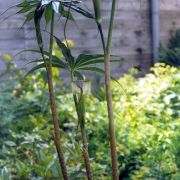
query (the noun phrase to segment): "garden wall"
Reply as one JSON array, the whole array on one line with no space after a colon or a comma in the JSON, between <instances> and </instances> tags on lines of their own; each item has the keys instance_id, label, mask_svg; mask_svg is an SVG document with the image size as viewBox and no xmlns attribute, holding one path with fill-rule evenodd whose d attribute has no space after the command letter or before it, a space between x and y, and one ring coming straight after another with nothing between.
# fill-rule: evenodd
<instances>
[{"instance_id":1,"label":"garden wall","mask_svg":"<svg viewBox=\"0 0 180 180\"><path fill-rule=\"evenodd\" d=\"M140 66L143 73L147 72L152 62L151 58L152 54L151 47L151 24L150 5L149 0L119 0L118 2L116 15L115 28L113 36L113 41L112 52L121 55L122 59L126 59L126 62L112 65L112 71L116 77L127 71L128 68L134 66ZM0 25L0 51L3 53L7 53L13 55L25 48L32 48L36 47L35 37L33 25L29 24L20 29L24 19L21 15L12 16L12 17ZM79 15L77 17L76 24L72 23L68 23L66 32L68 39L74 40L75 44L74 53L76 54L80 52L102 52L102 49L99 34L93 21L85 19ZM160 0L160 35L162 44L167 44L169 37L176 29L180 27L180 0ZM111 4L109 0L103 0L103 11L105 34L106 36L109 16L109 11ZM31 56L32 59L33 54L22 54L15 59L15 60L19 68L25 68L24 65ZM20 0L8 0L4 1L0 0L0 13ZM57 34L59 33L63 36L63 21L59 20L56 29ZM89 9L92 9L92 1L86 0L86 4ZM0 72L4 67L4 62L0 61ZM12 9L5 14L8 15L12 14L16 11Z\"/></svg>"}]
</instances>

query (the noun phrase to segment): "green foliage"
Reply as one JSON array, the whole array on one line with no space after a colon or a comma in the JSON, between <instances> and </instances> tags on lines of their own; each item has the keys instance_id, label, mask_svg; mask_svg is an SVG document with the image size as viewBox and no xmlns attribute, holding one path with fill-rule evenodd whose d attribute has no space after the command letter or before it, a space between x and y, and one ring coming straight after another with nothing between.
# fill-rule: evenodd
<instances>
[{"instance_id":1,"label":"green foliage","mask_svg":"<svg viewBox=\"0 0 180 180\"><path fill-rule=\"evenodd\" d=\"M48 0L40 0L42 1L36 0L28 1L24 0L23 2L16 5L17 8L21 8L20 9L16 14L26 14L26 18L23 24L23 25L28 22L32 20L33 20L34 15L39 11L41 12L39 15L44 13L44 16L47 24L48 24L52 17L52 11L56 12L56 13L61 15L61 16L73 21L74 21L73 15L71 14L71 10L75 11L75 12L79 13L88 18L92 18L93 20L94 16L92 14L83 8L81 8L81 1L71 0L73 1L66 1L62 0L58 1Z\"/></svg>"},{"instance_id":2,"label":"green foliage","mask_svg":"<svg viewBox=\"0 0 180 180\"><path fill-rule=\"evenodd\" d=\"M170 38L168 48L161 47L159 51L160 59L161 57L161 62L165 62L165 63L170 65L179 67L180 65L180 30L179 28L176 32L176 34Z\"/></svg>"},{"instance_id":3,"label":"green foliage","mask_svg":"<svg viewBox=\"0 0 180 180\"><path fill-rule=\"evenodd\" d=\"M137 79L131 74L126 75L119 80L126 92L126 95L116 82L113 83L113 94L117 141L117 146L120 174L121 179L171 179L178 179L179 175L179 156L180 148L179 141L180 133L179 129L180 119L180 84L179 69L162 64L158 64L152 69L152 73L148 74L143 78ZM27 81L18 80L13 83L1 85L0 108L1 106L1 123L0 130L1 134L0 157L0 177L7 179L25 179L29 178L32 179L57 178L62 176L60 172L52 137L52 130L51 119L48 109L48 101L47 88L41 75L43 71L27 77ZM101 99L101 101L91 95L90 98L85 99L87 106L86 120L89 146L89 150L94 179L109 179L111 170L108 134L108 126L106 106L106 102ZM85 179L85 170L81 153L82 143L80 139L80 133L77 129L78 125L76 114L72 100L72 94L60 95L57 84L56 94L58 109L62 133L63 146L68 170L73 179ZM104 93L104 87L100 90Z\"/></svg>"}]
</instances>

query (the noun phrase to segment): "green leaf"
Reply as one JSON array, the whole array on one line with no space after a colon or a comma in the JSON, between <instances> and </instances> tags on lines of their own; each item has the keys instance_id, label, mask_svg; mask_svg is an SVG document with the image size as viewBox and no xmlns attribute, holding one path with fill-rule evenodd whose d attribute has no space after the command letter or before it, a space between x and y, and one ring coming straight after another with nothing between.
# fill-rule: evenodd
<instances>
[{"instance_id":1,"label":"green leaf","mask_svg":"<svg viewBox=\"0 0 180 180\"><path fill-rule=\"evenodd\" d=\"M69 8L81 14L86 17L93 19L94 19L94 16L92 14L85 10L79 7L74 3L67 3L63 2L65 3L62 2L62 3L64 6Z\"/></svg>"},{"instance_id":2,"label":"green leaf","mask_svg":"<svg viewBox=\"0 0 180 180\"><path fill-rule=\"evenodd\" d=\"M96 72L103 74L105 73L104 70L98 67L82 67L77 70L85 71L89 71Z\"/></svg>"},{"instance_id":3,"label":"green leaf","mask_svg":"<svg viewBox=\"0 0 180 180\"><path fill-rule=\"evenodd\" d=\"M25 1L21 3L16 5L16 7L26 7L30 5L30 2Z\"/></svg>"},{"instance_id":4,"label":"green leaf","mask_svg":"<svg viewBox=\"0 0 180 180\"><path fill-rule=\"evenodd\" d=\"M73 67L74 65L74 58L71 53L70 49L67 47L66 46L61 40L56 37L55 37L57 45L58 45L61 50L63 55L68 63L69 63L70 67Z\"/></svg>"},{"instance_id":5,"label":"green leaf","mask_svg":"<svg viewBox=\"0 0 180 180\"><path fill-rule=\"evenodd\" d=\"M105 74L105 71L102 69L98 67L84 67L77 69L80 71L89 71L96 72L101 74ZM111 77L111 78L111 79L115 81L122 89L125 94L126 94L126 93L122 85L121 86L121 82L120 84L118 80L115 80L117 79L112 76Z\"/></svg>"},{"instance_id":6,"label":"green leaf","mask_svg":"<svg viewBox=\"0 0 180 180\"><path fill-rule=\"evenodd\" d=\"M32 20L34 16L34 11L31 12L29 12L26 17L26 18L21 27L22 27L28 22Z\"/></svg>"},{"instance_id":7,"label":"green leaf","mask_svg":"<svg viewBox=\"0 0 180 180\"><path fill-rule=\"evenodd\" d=\"M27 15L26 22L27 22L32 20L34 16L34 12L36 11L31 11L33 12L29 12Z\"/></svg>"},{"instance_id":8,"label":"green leaf","mask_svg":"<svg viewBox=\"0 0 180 180\"><path fill-rule=\"evenodd\" d=\"M63 56L62 52L58 49L54 49L56 50L53 50L53 54L55 54L58 58L62 58Z\"/></svg>"},{"instance_id":9,"label":"green leaf","mask_svg":"<svg viewBox=\"0 0 180 180\"><path fill-rule=\"evenodd\" d=\"M34 67L29 71L28 72L25 76L25 77L31 74L35 71L42 68L45 68L45 63L42 63Z\"/></svg>"},{"instance_id":10,"label":"green leaf","mask_svg":"<svg viewBox=\"0 0 180 180\"><path fill-rule=\"evenodd\" d=\"M73 17L73 16L70 11L66 11L63 6L60 6L59 11L60 15L64 17L69 19L70 20L75 21Z\"/></svg>"},{"instance_id":11,"label":"green leaf","mask_svg":"<svg viewBox=\"0 0 180 180\"><path fill-rule=\"evenodd\" d=\"M75 78L76 76L78 80L85 80L85 78L80 72L76 71L74 73Z\"/></svg>"},{"instance_id":12,"label":"green leaf","mask_svg":"<svg viewBox=\"0 0 180 180\"><path fill-rule=\"evenodd\" d=\"M44 55L43 52L43 41L41 32L40 23L42 17L44 12L44 8L46 7L42 6L41 7L41 3L39 3L35 11L34 16L34 21L36 32L36 36L39 48L42 54L43 55Z\"/></svg>"},{"instance_id":13,"label":"green leaf","mask_svg":"<svg viewBox=\"0 0 180 180\"><path fill-rule=\"evenodd\" d=\"M68 69L68 67L66 63L62 60L56 56L54 54L52 57L52 63L54 64L51 64L55 67L58 67L64 69ZM41 54L40 50L32 49L27 49L25 50L24 50L18 53L13 57L15 57L20 54L24 52L32 52ZM41 59L39 60L34 60L27 63L28 64L35 62L40 62L45 61ZM45 51L43 51L43 54L47 56L49 59L49 52Z\"/></svg>"},{"instance_id":14,"label":"green leaf","mask_svg":"<svg viewBox=\"0 0 180 180\"><path fill-rule=\"evenodd\" d=\"M24 7L20 10L16 13L19 14L25 13L29 11L34 7L31 6L26 6Z\"/></svg>"},{"instance_id":15,"label":"green leaf","mask_svg":"<svg viewBox=\"0 0 180 180\"><path fill-rule=\"evenodd\" d=\"M87 66L88 65L103 64L104 62L104 55L98 54L92 55L84 54L80 54L77 58L75 64L75 68L77 69L81 67ZM121 62L124 60L111 60L111 62Z\"/></svg>"},{"instance_id":16,"label":"green leaf","mask_svg":"<svg viewBox=\"0 0 180 180\"><path fill-rule=\"evenodd\" d=\"M52 56L52 66L54 67L58 67L62 69L68 69L67 65L60 59L55 56ZM43 59L35 59L37 60L33 60L27 63L26 65L33 63L45 62L44 61ZM46 63L50 62L49 61L49 59L46 59Z\"/></svg>"},{"instance_id":17,"label":"green leaf","mask_svg":"<svg viewBox=\"0 0 180 180\"><path fill-rule=\"evenodd\" d=\"M37 59L35 60L29 61L26 65L33 63L45 62L44 61L43 59Z\"/></svg>"},{"instance_id":18,"label":"green leaf","mask_svg":"<svg viewBox=\"0 0 180 180\"><path fill-rule=\"evenodd\" d=\"M37 53L41 54L41 51L36 49L26 49L24 50L23 50L14 55L13 57L15 57L24 52L30 52ZM43 51L43 54L49 57L49 52L45 51Z\"/></svg>"},{"instance_id":19,"label":"green leaf","mask_svg":"<svg viewBox=\"0 0 180 180\"><path fill-rule=\"evenodd\" d=\"M68 69L68 66L60 59L55 56L52 56L52 63L54 64L51 64L55 67L59 66L59 68L66 69Z\"/></svg>"},{"instance_id":20,"label":"green leaf","mask_svg":"<svg viewBox=\"0 0 180 180\"><path fill-rule=\"evenodd\" d=\"M60 68L66 70L68 70L68 68L60 63L52 63L52 67L55 67Z\"/></svg>"},{"instance_id":21,"label":"green leaf","mask_svg":"<svg viewBox=\"0 0 180 180\"><path fill-rule=\"evenodd\" d=\"M44 83L48 83L48 81L47 72L45 71L41 71L41 73L40 73L44 82Z\"/></svg>"},{"instance_id":22,"label":"green leaf","mask_svg":"<svg viewBox=\"0 0 180 180\"><path fill-rule=\"evenodd\" d=\"M75 63L75 67L80 67L84 65L92 64L96 64L93 62L95 61L101 60L101 62L104 61L104 56L102 55L94 55L80 54L77 58Z\"/></svg>"},{"instance_id":23,"label":"green leaf","mask_svg":"<svg viewBox=\"0 0 180 180\"><path fill-rule=\"evenodd\" d=\"M52 18L52 4L48 4L45 9L44 16L45 16L46 24L48 24Z\"/></svg>"}]
</instances>

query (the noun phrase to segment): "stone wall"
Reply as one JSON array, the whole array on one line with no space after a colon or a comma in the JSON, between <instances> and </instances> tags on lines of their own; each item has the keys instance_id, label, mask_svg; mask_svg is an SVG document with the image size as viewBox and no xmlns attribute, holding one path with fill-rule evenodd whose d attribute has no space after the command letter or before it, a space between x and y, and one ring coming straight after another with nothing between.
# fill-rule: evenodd
<instances>
[{"instance_id":1,"label":"stone wall","mask_svg":"<svg viewBox=\"0 0 180 180\"><path fill-rule=\"evenodd\" d=\"M118 0L118 4L116 10L116 14L115 27L113 37L112 53L120 55L122 59L127 60L122 63L112 65L112 71L115 76L119 76L133 66L140 66L143 73L147 72L152 62L151 58L152 54L151 45L151 25L150 4L150 0ZM24 17L20 15L12 16L12 17L0 24L0 51L3 53L7 53L13 55L23 49L32 48L37 48L35 37L34 29L32 24L26 24L23 28L19 29L23 23ZM75 13L76 17L76 24L69 22L66 29L67 38L75 41L75 47L73 50L74 54L81 52L95 52L100 53L102 50L100 38L94 21L85 19L85 18ZM169 37L176 29L180 27L180 0L160 0L160 35L162 44L167 44ZM110 0L102 0L103 6L102 5L104 19L103 24L105 36L107 35L107 31L109 14L109 10L111 6ZM25 64L30 58L32 59L34 55L26 53L27 54L22 54L14 59L16 61L18 68L25 68ZM20 0L7 0L0 2L0 13L17 2ZM63 28L64 20L58 20L56 27L56 32L58 36L63 37ZM92 10L92 1L86 0L85 3L88 8ZM5 13L8 16L15 13L15 9L12 9ZM4 67L4 63L1 59L0 64L0 72ZM2 15L1 20L6 16Z\"/></svg>"}]
</instances>

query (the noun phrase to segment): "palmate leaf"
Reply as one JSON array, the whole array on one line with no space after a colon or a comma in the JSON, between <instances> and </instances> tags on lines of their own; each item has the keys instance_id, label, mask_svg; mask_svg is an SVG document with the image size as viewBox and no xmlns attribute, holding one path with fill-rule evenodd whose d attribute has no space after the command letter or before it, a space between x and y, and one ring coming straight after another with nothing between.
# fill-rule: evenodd
<instances>
[{"instance_id":1,"label":"palmate leaf","mask_svg":"<svg viewBox=\"0 0 180 180\"><path fill-rule=\"evenodd\" d=\"M30 2L28 1L24 1L24 2L17 4L16 7L21 7L19 8L23 7L26 7L30 5Z\"/></svg>"},{"instance_id":2,"label":"palmate leaf","mask_svg":"<svg viewBox=\"0 0 180 180\"><path fill-rule=\"evenodd\" d=\"M16 13L19 14L26 13L30 11L34 11L36 8L39 2L40 1L35 0L33 1L25 1L22 3L16 5L17 8L22 8Z\"/></svg>"},{"instance_id":3,"label":"palmate leaf","mask_svg":"<svg viewBox=\"0 0 180 180\"><path fill-rule=\"evenodd\" d=\"M35 71L39 69L45 68L46 67L46 63L48 63L49 61L50 60L46 59L46 62L45 64L43 59L39 59L31 61L27 64L33 63L37 62L35 63L43 62L35 66L30 70L28 72L25 76L27 76L31 74ZM52 62L52 67L56 67L61 69L68 70L68 68L63 62L54 60Z\"/></svg>"},{"instance_id":4,"label":"palmate leaf","mask_svg":"<svg viewBox=\"0 0 180 180\"><path fill-rule=\"evenodd\" d=\"M82 67L77 70L82 71L90 71L99 73L104 74L105 73L103 69L98 67L92 66L88 67Z\"/></svg>"},{"instance_id":5,"label":"palmate leaf","mask_svg":"<svg viewBox=\"0 0 180 180\"><path fill-rule=\"evenodd\" d=\"M96 54L96 55L81 54L76 58L75 66L77 66L75 67L80 66L84 63L86 63L92 61L96 59L103 59L103 55Z\"/></svg>"},{"instance_id":6,"label":"palmate leaf","mask_svg":"<svg viewBox=\"0 0 180 180\"><path fill-rule=\"evenodd\" d=\"M22 14L27 12L31 10L33 8L30 6L26 6L24 7L20 10L16 13L18 14Z\"/></svg>"},{"instance_id":7,"label":"palmate leaf","mask_svg":"<svg viewBox=\"0 0 180 180\"><path fill-rule=\"evenodd\" d=\"M22 25L21 26L20 30L24 25L25 24L33 19L35 10L38 5L39 1L37 0L33 0L31 1L25 1L16 5L15 7L20 8L22 8L15 14L26 14L26 18Z\"/></svg>"},{"instance_id":8,"label":"palmate leaf","mask_svg":"<svg viewBox=\"0 0 180 180\"><path fill-rule=\"evenodd\" d=\"M31 5L32 6L36 4L36 6L39 2L39 0L34 0L28 1L27 0L23 1L23 2L16 5L16 7L17 7L21 8L26 7Z\"/></svg>"},{"instance_id":9,"label":"palmate leaf","mask_svg":"<svg viewBox=\"0 0 180 180\"><path fill-rule=\"evenodd\" d=\"M67 64L62 61L62 60L57 57L53 55L52 58L52 66L54 66L58 67L62 69L68 69L68 68ZM44 60L42 59L37 59L39 60L34 60L29 62L28 64L36 62L44 62ZM46 63L49 63L49 59L46 59Z\"/></svg>"},{"instance_id":10,"label":"palmate leaf","mask_svg":"<svg viewBox=\"0 0 180 180\"><path fill-rule=\"evenodd\" d=\"M52 63L56 64L57 65L61 68L64 69L68 69L68 66L66 62L65 62L61 59L54 55L52 55ZM24 50L18 53L14 56L12 57L15 57L20 54L24 52L30 52L37 53L41 54L40 50L32 49L27 49L25 50ZM28 64L38 62L44 62L44 60L42 59L36 59L38 60L33 60L27 63ZM49 52L45 51L43 51L43 53L47 58L46 57L46 62L48 62L49 54Z\"/></svg>"},{"instance_id":11,"label":"palmate leaf","mask_svg":"<svg viewBox=\"0 0 180 180\"><path fill-rule=\"evenodd\" d=\"M81 74L82 73L78 71L74 71L74 76L77 77L78 80L85 80L85 77Z\"/></svg>"},{"instance_id":12,"label":"palmate leaf","mask_svg":"<svg viewBox=\"0 0 180 180\"><path fill-rule=\"evenodd\" d=\"M104 63L104 55L100 54L92 54L94 55L88 54L80 54L77 58L75 62L75 69L80 69L78 68L89 66L89 65L102 64ZM123 60L111 60L111 62L121 62L125 60Z\"/></svg>"},{"instance_id":13,"label":"palmate leaf","mask_svg":"<svg viewBox=\"0 0 180 180\"><path fill-rule=\"evenodd\" d=\"M55 65L60 67L58 68L67 69L68 69L68 68L67 64L62 61L62 60L55 56L52 56L52 66Z\"/></svg>"},{"instance_id":14,"label":"palmate leaf","mask_svg":"<svg viewBox=\"0 0 180 180\"><path fill-rule=\"evenodd\" d=\"M59 0L55 1L51 0L42 0L41 3L42 6L47 5L51 3L52 3L52 7L53 9L56 13L60 13L63 16L67 18L68 17L69 19L74 20L73 17L70 12L64 11L66 10L62 11L61 7L62 8L66 7L75 11L89 18L95 19L94 18L94 17L91 13L80 7L77 5L81 4L81 1L77 0ZM67 12L69 14L67 17Z\"/></svg>"}]
</instances>

